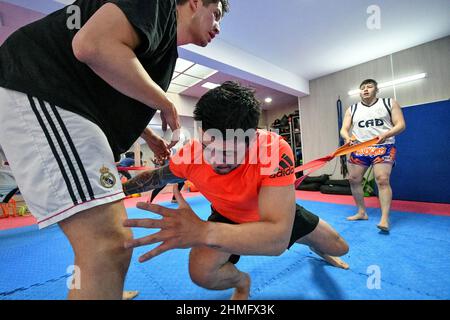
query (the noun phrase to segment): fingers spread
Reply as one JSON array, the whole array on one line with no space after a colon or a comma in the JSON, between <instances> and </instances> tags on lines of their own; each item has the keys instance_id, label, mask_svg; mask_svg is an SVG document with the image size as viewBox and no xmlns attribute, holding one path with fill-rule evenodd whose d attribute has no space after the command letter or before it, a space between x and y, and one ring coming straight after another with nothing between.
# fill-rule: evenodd
<instances>
[{"instance_id":1,"label":"fingers spread","mask_svg":"<svg viewBox=\"0 0 450 320\"><path fill-rule=\"evenodd\" d=\"M173 238L174 233L169 231L162 230L158 232L144 237L130 240L125 242L124 245L125 248L133 248L148 245L154 244L159 242L163 242L169 239Z\"/></svg>"},{"instance_id":2,"label":"fingers spread","mask_svg":"<svg viewBox=\"0 0 450 320\"><path fill-rule=\"evenodd\" d=\"M163 243L154 249L150 251L139 257L139 262L144 262L150 260L150 259L167 251L174 248L174 246L169 242L163 242Z\"/></svg>"},{"instance_id":3,"label":"fingers spread","mask_svg":"<svg viewBox=\"0 0 450 320\"><path fill-rule=\"evenodd\" d=\"M160 228L164 227L164 221L161 219L152 219L146 218L148 219L128 219L123 222L123 226L126 227L130 227L149 228Z\"/></svg>"},{"instance_id":4,"label":"fingers spread","mask_svg":"<svg viewBox=\"0 0 450 320\"><path fill-rule=\"evenodd\" d=\"M168 208L155 204L153 204L145 202L138 202L136 206L139 208L144 210L153 212L162 216L169 216L173 213L173 209Z\"/></svg>"},{"instance_id":5,"label":"fingers spread","mask_svg":"<svg viewBox=\"0 0 450 320\"><path fill-rule=\"evenodd\" d=\"M134 248L146 245L155 244L153 243L161 242L157 240L157 236L156 236L158 233L144 237L127 241L124 243L124 247L128 249L130 248Z\"/></svg>"}]
</instances>

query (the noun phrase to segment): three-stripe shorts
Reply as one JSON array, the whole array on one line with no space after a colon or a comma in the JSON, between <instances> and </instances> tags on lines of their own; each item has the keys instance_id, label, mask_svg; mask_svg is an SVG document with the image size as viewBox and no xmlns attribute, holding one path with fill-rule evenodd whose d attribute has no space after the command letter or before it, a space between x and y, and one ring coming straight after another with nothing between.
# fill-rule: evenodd
<instances>
[{"instance_id":1,"label":"three-stripe shorts","mask_svg":"<svg viewBox=\"0 0 450 320\"><path fill-rule=\"evenodd\" d=\"M26 94L6 89L0 87L0 147L4 152L21 193L30 211L38 219L39 229L54 224L84 210L122 199L124 195L112 152L105 135L97 125L75 113L68 111Z\"/></svg>"}]
</instances>

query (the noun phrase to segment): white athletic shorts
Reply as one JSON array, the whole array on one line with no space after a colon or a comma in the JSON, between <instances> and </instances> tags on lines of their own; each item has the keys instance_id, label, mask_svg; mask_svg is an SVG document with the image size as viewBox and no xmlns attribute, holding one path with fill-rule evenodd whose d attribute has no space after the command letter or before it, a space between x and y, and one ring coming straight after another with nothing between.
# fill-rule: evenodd
<instances>
[{"instance_id":1,"label":"white athletic shorts","mask_svg":"<svg viewBox=\"0 0 450 320\"><path fill-rule=\"evenodd\" d=\"M39 229L63 220L79 212L93 207L123 199L124 195L112 152L105 135L97 125L78 115L26 94L0 87L0 147L4 152L20 191L30 211L38 219Z\"/></svg>"}]
</instances>

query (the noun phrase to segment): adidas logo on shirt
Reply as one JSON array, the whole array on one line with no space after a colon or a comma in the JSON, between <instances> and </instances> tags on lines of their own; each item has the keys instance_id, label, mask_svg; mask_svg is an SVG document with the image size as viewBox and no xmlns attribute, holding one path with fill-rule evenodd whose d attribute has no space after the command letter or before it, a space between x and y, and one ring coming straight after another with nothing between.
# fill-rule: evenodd
<instances>
[{"instance_id":1,"label":"adidas logo on shirt","mask_svg":"<svg viewBox=\"0 0 450 320\"><path fill-rule=\"evenodd\" d=\"M270 178L273 178L287 176L293 174L295 169L294 168L293 161L285 154L284 153L281 160L279 163L279 167L277 168L277 172L271 175Z\"/></svg>"}]
</instances>

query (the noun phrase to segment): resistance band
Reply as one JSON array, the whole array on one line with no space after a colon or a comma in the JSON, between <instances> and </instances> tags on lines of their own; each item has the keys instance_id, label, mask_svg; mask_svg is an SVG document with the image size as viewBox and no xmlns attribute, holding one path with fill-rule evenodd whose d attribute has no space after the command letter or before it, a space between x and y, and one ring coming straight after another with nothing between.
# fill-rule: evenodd
<instances>
[{"instance_id":1,"label":"resistance band","mask_svg":"<svg viewBox=\"0 0 450 320\"><path fill-rule=\"evenodd\" d=\"M316 171L326 165L329 161L338 156L344 155L365 148L374 144L378 141L378 137L369 140L358 144L352 144L350 142L342 146L337 149L332 153L324 157L316 159L295 168L295 173L302 171L309 170L309 172L296 180L295 185L296 190L303 180L311 173Z\"/></svg>"}]
</instances>

